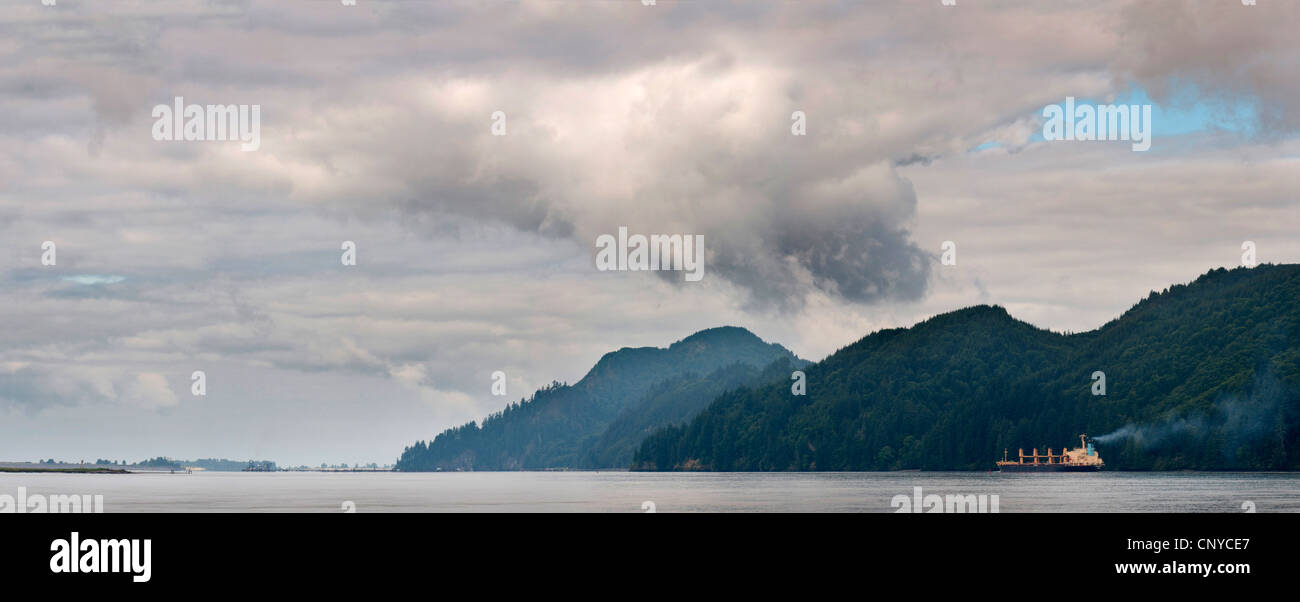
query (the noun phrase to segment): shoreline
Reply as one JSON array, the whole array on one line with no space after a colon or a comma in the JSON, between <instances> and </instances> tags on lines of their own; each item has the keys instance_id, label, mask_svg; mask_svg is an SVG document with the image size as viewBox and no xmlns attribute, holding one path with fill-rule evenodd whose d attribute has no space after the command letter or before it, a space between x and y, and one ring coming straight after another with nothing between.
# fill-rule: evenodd
<instances>
[{"instance_id":1,"label":"shoreline","mask_svg":"<svg viewBox=\"0 0 1300 602\"><path fill-rule=\"evenodd\" d=\"M119 469L96 467L54 468L46 468L6 467L0 466L0 473L61 473L84 474L130 474L130 471L123 469Z\"/></svg>"}]
</instances>

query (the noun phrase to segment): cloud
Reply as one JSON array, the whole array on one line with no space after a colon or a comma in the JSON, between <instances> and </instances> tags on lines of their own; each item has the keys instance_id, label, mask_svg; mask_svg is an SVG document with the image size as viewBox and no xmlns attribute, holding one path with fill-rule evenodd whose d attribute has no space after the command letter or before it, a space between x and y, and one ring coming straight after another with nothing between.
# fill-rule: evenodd
<instances>
[{"instance_id":1,"label":"cloud","mask_svg":"<svg viewBox=\"0 0 1300 602\"><path fill-rule=\"evenodd\" d=\"M147 409L159 409L177 405L178 401L177 397L170 387L165 377L157 373L140 373L133 379L128 379L122 389L121 400L125 403Z\"/></svg>"},{"instance_id":2,"label":"cloud","mask_svg":"<svg viewBox=\"0 0 1300 602\"><path fill-rule=\"evenodd\" d=\"M159 410L177 405L179 401L164 375L150 372L131 374L125 368L75 366L56 367L11 362L0 368L0 403L31 412L53 405L103 404L108 403L143 410Z\"/></svg>"},{"instance_id":3,"label":"cloud","mask_svg":"<svg viewBox=\"0 0 1300 602\"><path fill-rule=\"evenodd\" d=\"M1206 0L1160 0L1148 2L1134 2L1125 6L1119 29L1121 44L1112 65L1116 79L1131 79L1146 87L1158 102L1216 102L1224 112L1231 113L1237 104L1252 106L1260 135L1272 140L1300 129L1300 83L1295 76L1297 67L1294 50L1295 26L1300 20L1300 5L1288 1L1252 6Z\"/></svg>"}]
</instances>

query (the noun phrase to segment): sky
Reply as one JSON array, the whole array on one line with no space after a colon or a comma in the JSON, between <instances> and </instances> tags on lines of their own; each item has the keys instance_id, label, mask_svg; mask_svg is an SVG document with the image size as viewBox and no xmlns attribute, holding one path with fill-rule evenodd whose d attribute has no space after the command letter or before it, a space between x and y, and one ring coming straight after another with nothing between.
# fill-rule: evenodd
<instances>
[{"instance_id":1,"label":"sky","mask_svg":"<svg viewBox=\"0 0 1300 602\"><path fill-rule=\"evenodd\" d=\"M266 458L286 464L393 462L404 446L503 407L552 381L575 382L605 353L622 347L665 346L703 328L735 324L815 361L879 328L904 326L975 303L1001 304L1016 318L1059 332L1096 329L1147 295L1215 268L1241 266L1244 241L1254 242L1259 263L1300 262L1300 2L1260 0L1253 7L1229 1L929 2L478 1L154 1L0 0L0 459ZM690 283L678 272L597 271L594 240L621 227L634 233L703 235L705 277ZM1045 140L1044 109L1069 97L1083 104L1152 104L1151 147L1136 153L1128 142ZM259 146L246 152L238 141L154 139L156 105L255 105L260 111ZM506 373L507 397L491 395L495 371ZM342 265L343 241L354 242L356 265ZM192 394L193 372L205 373L206 394ZM943 263L944 241L955 243L955 265ZM55 264L44 265L46 240L55 243Z\"/></svg>"}]
</instances>

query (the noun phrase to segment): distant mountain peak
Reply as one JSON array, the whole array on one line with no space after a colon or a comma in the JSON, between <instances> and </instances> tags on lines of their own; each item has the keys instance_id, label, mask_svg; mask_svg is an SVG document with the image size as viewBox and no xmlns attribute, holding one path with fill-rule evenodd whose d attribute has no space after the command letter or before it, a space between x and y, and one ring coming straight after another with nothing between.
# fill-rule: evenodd
<instances>
[{"instance_id":1,"label":"distant mountain peak","mask_svg":"<svg viewBox=\"0 0 1300 602\"><path fill-rule=\"evenodd\" d=\"M930 318L918 323L913 327L923 331L936 328L945 329L960 326L1006 324L1024 324L1023 322L1010 315L1006 308L1000 305L992 305L983 304L967 307L935 315Z\"/></svg>"},{"instance_id":2,"label":"distant mountain peak","mask_svg":"<svg viewBox=\"0 0 1300 602\"><path fill-rule=\"evenodd\" d=\"M685 344L698 343L723 344L752 343L766 344L762 339L743 327L731 326L721 326L701 330L684 338L670 345L669 349Z\"/></svg>"},{"instance_id":3,"label":"distant mountain peak","mask_svg":"<svg viewBox=\"0 0 1300 602\"><path fill-rule=\"evenodd\" d=\"M1004 306L998 305L979 304L956 310L947 314L971 317L1002 317L1011 318L1010 314Z\"/></svg>"},{"instance_id":4,"label":"distant mountain peak","mask_svg":"<svg viewBox=\"0 0 1300 602\"><path fill-rule=\"evenodd\" d=\"M724 353L753 360L756 354L762 355L764 359L752 363L764 365L772 358L766 357L773 352L798 360L797 356L779 344L766 342L745 328L734 326L721 326L701 330L671 344L667 347L624 347L603 355L584 378L585 381L632 363L641 363L665 360L670 357L690 357L706 354Z\"/></svg>"}]
</instances>

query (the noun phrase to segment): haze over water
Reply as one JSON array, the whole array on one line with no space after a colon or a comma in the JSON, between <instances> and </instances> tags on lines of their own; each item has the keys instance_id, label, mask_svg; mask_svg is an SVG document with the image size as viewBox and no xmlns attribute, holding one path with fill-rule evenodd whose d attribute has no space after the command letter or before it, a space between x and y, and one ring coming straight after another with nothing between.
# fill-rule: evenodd
<instances>
[{"instance_id":1,"label":"haze over water","mask_svg":"<svg viewBox=\"0 0 1300 602\"><path fill-rule=\"evenodd\" d=\"M104 512L342 512L344 502L354 502L357 512L643 512L643 502L652 501L657 512L894 512L890 500L898 494L912 496L914 487L922 486L922 494L998 495L1002 512L1243 512L1243 502L1253 502L1257 512L1300 512L1300 473L1126 473L1009 475L996 473L946 472L836 473L633 473L629 472L273 473L199 472L192 474L77 475L42 474L0 474L0 494L17 495L18 487L26 487L28 495L83 494L104 495Z\"/></svg>"}]
</instances>

